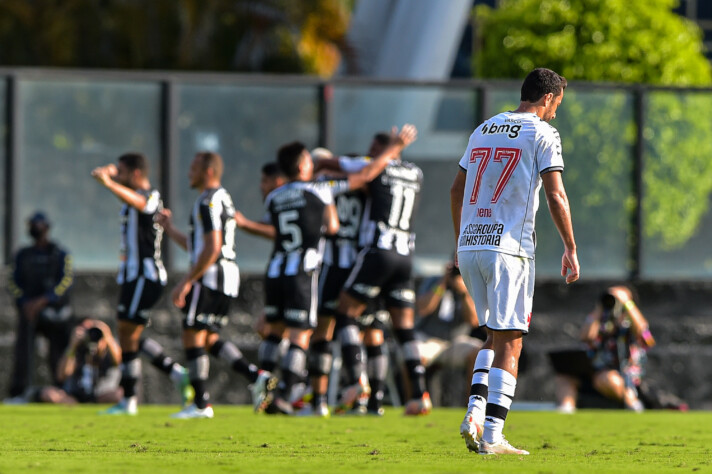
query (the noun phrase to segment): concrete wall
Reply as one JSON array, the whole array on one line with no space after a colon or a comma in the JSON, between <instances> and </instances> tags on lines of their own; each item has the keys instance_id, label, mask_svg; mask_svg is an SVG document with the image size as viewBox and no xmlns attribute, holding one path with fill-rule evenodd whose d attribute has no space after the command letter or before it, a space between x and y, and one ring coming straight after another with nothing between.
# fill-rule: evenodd
<instances>
[{"instance_id":1,"label":"concrete wall","mask_svg":"<svg viewBox=\"0 0 712 474\"><path fill-rule=\"evenodd\" d=\"M659 344L649 353L648 379L682 397L695 409L712 409L712 312L709 308L712 285L699 283L646 283L638 286L642 310L650 322L652 332ZM605 285L601 283L579 283L569 286L557 282L537 284L531 331L524 341L529 361L527 370L519 377L516 400L554 401L554 390L551 368L546 353L551 350L574 346L580 325ZM255 361L259 339L251 328L256 315L260 314L262 306L262 283L259 277L244 277L240 297L223 335L238 344L250 360ZM102 319L114 326L114 311L117 287L111 274L79 274L73 292L73 305L78 316L90 316ZM209 389L214 403L249 403L250 398L243 378L229 370L226 363L212 359ZM184 358L180 340L181 316L179 312L169 308L164 296L153 316L153 322L146 332L164 345L168 353L180 360ZM0 291L0 360L5 369L0 377L0 398L7 394L16 314L13 303L6 291ZM144 362L143 398L146 403L177 403L179 399L167 378ZM433 387L432 392L442 394L436 398L451 403L465 403L465 374L461 383ZM38 381L47 380L46 365L40 362L36 377ZM5 277L4 273L0 277L0 288L6 288ZM435 376L432 381L447 380L449 377Z\"/></svg>"}]
</instances>

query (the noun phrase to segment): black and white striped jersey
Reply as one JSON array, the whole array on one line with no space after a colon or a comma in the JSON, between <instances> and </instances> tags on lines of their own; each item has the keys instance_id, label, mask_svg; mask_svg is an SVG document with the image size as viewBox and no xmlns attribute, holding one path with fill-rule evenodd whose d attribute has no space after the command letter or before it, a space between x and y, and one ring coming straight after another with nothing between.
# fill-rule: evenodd
<instances>
[{"instance_id":1,"label":"black and white striped jersey","mask_svg":"<svg viewBox=\"0 0 712 474\"><path fill-rule=\"evenodd\" d=\"M156 189L150 190L137 189L136 192L146 198L146 206L140 211L127 204L123 205L120 212L121 231L120 264L117 279L119 284L131 282L140 277L166 285L166 272L162 262L161 251L161 244L163 233L163 228L154 222L155 213L163 208L160 194Z\"/></svg>"},{"instance_id":2,"label":"black and white striped jersey","mask_svg":"<svg viewBox=\"0 0 712 474\"><path fill-rule=\"evenodd\" d=\"M332 180L330 181L312 182L292 181L272 191L267 197L265 203L268 220L276 229L273 251L267 272L268 278L275 278L281 275L292 276L302 272L309 272L319 268L322 261L324 246L323 219L325 207L334 203L334 195L348 191L348 180Z\"/></svg>"},{"instance_id":3,"label":"black and white striped jersey","mask_svg":"<svg viewBox=\"0 0 712 474\"><path fill-rule=\"evenodd\" d=\"M343 269L349 269L353 267L359 250L359 232L367 196L363 190L356 190L334 195L340 226L337 235L326 236L323 264ZM343 157L338 158L342 170L348 173L358 172L372 161L370 157Z\"/></svg>"},{"instance_id":4,"label":"black and white striped jersey","mask_svg":"<svg viewBox=\"0 0 712 474\"><path fill-rule=\"evenodd\" d=\"M204 287L217 291L229 296L237 297L239 289L239 271L236 261L236 247L235 243L236 223L234 219L235 209L231 195L222 187L205 190L196 200L190 218L190 238L188 243L191 260L191 264L195 264L204 247L204 236L213 231L222 231L222 245L218 258L206 271L199 280Z\"/></svg>"},{"instance_id":5,"label":"black and white striped jersey","mask_svg":"<svg viewBox=\"0 0 712 474\"><path fill-rule=\"evenodd\" d=\"M368 184L368 197L364 213L360 236L360 243L362 247L369 247L395 251L401 255L411 255L414 250L415 235L412 231L411 223L418 203L423 177L422 170L414 164L398 160L390 162L383 172L375 179Z\"/></svg>"}]
</instances>

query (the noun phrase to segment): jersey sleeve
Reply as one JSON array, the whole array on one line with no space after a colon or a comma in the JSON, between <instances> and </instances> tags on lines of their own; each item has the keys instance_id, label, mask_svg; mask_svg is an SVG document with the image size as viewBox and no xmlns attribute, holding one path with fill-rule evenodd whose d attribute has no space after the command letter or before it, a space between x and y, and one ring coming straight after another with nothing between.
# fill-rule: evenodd
<instances>
[{"instance_id":1,"label":"jersey sleeve","mask_svg":"<svg viewBox=\"0 0 712 474\"><path fill-rule=\"evenodd\" d=\"M218 231L222 231L222 221L220 217L223 210L223 203L218 197L218 193L214 193L210 198L203 201L200 206L200 216L205 232Z\"/></svg>"},{"instance_id":2,"label":"jersey sleeve","mask_svg":"<svg viewBox=\"0 0 712 474\"><path fill-rule=\"evenodd\" d=\"M354 158L343 156L339 157L339 165L344 173L355 173L360 171L373 160L369 157L363 156Z\"/></svg>"},{"instance_id":3,"label":"jersey sleeve","mask_svg":"<svg viewBox=\"0 0 712 474\"><path fill-rule=\"evenodd\" d=\"M160 194L157 190L152 190L144 195L146 199L146 204L144 208L140 211L145 214L154 214L162 207L162 203L161 199Z\"/></svg>"},{"instance_id":4,"label":"jersey sleeve","mask_svg":"<svg viewBox=\"0 0 712 474\"><path fill-rule=\"evenodd\" d=\"M564 167L564 163L562 155L562 149L560 137L558 131L554 128L547 125L548 128L540 136L537 147L537 156L538 170L541 175L551 171L563 171Z\"/></svg>"},{"instance_id":5,"label":"jersey sleeve","mask_svg":"<svg viewBox=\"0 0 712 474\"><path fill-rule=\"evenodd\" d=\"M332 202L335 196L351 191L350 190L348 179L343 178L341 179L333 179L322 181L316 182L316 187L324 190L328 192L331 196Z\"/></svg>"},{"instance_id":6,"label":"jersey sleeve","mask_svg":"<svg viewBox=\"0 0 712 474\"><path fill-rule=\"evenodd\" d=\"M348 191L348 180L330 180L314 183L312 189L314 193L326 206L334 203L334 195ZM346 183L346 188L343 190L343 184L337 184L342 181ZM336 190L342 190L339 192Z\"/></svg>"}]
</instances>

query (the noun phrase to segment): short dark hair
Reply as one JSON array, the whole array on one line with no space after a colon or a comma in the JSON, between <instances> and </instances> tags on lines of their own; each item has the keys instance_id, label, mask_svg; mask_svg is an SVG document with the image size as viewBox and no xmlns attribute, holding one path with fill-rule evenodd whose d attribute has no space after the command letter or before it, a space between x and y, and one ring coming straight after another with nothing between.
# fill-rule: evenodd
<instances>
[{"instance_id":1,"label":"short dark hair","mask_svg":"<svg viewBox=\"0 0 712 474\"><path fill-rule=\"evenodd\" d=\"M549 69L543 68L537 68L530 72L526 77L521 88L521 101L533 103L538 101L546 94L551 93L557 96L567 87L567 81L564 77Z\"/></svg>"},{"instance_id":2,"label":"short dark hair","mask_svg":"<svg viewBox=\"0 0 712 474\"><path fill-rule=\"evenodd\" d=\"M268 177L276 177L283 174L276 162L270 162L262 166L261 173Z\"/></svg>"},{"instance_id":3,"label":"short dark hair","mask_svg":"<svg viewBox=\"0 0 712 474\"><path fill-rule=\"evenodd\" d=\"M215 175L219 180L222 176L223 172L223 160L220 154L215 152L207 151L202 151L195 154L200 159L202 166L203 170L210 168L214 170Z\"/></svg>"},{"instance_id":4,"label":"short dark hair","mask_svg":"<svg viewBox=\"0 0 712 474\"><path fill-rule=\"evenodd\" d=\"M380 145L385 147L389 145L391 142L392 137L389 133L383 132L379 132L374 135L373 140L374 141L378 143Z\"/></svg>"},{"instance_id":5,"label":"short dark hair","mask_svg":"<svg viewBox=\"0 0 712 474\"><path fill-rule=\"evenodd\" d=\"M140 153L130 152L122 155L118 158L118 162L123 163L130 171L139 170L143 176L148 176L149 170L148 160L145 155Z\"/></svg>"},{"instance_id":6,"label":"short dark hair","mask_svg":"<svg viewBox=\"0 0 712 474\"><path fill-rule=\"evenodd\" d=\"M277 162L282 173L289 179L295 178L299 173L299 164L302 153L306 150L306 146L300 142L296 141L284 145L280 147L277 153Z\"/></svg>"}]
</instances>

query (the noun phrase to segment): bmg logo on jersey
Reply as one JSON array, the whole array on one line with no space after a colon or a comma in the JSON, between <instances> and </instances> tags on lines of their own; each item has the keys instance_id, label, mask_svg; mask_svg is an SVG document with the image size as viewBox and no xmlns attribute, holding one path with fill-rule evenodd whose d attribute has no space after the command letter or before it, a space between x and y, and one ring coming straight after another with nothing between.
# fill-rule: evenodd
<instances>
[{"instance_id":1,"label":"bmg logo on jersey","mask_svg":"<svg viewBox=\"0 0 712 474\"><path fill-rule=\"evenodd\" d=\"M520 125L501 124L501 125L485 123L483 126L481 131L482 135L507 134L507 138L514 139L518 137L522 126Z\"/></svg>"}]
</instances>

